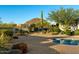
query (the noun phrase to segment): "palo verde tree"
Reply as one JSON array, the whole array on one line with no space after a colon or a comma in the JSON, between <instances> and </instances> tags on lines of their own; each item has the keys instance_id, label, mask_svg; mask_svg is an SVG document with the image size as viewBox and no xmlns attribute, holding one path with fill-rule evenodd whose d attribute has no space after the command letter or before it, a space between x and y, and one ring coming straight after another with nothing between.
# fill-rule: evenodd
<instances>
[{"instance_id":1,"label":"palo verde tree","mask_svg":"<svg viewBox=\"0 0 79 59\"><path fill-rule=\"evenodd\" d=\"M59 10L51 11L49 14L48 20L49 19L51 20L49 21L54 21L59 24L59 28L65 31L69 29L70 27L70 26L78 24L77 23L77 18L79 18L79 10L73 9L74 8L69 8L63 9L65 8L60 8Z\"/></svg>"}]
</instances>

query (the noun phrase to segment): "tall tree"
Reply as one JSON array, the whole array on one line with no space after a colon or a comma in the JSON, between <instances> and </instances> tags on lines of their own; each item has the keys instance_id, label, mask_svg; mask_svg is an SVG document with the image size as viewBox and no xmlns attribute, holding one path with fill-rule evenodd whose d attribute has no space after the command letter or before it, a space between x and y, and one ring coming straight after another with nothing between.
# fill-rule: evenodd
<instances>
[{"instance_id":1,"label":"tall tree","mask_svg":"<svg viewBox=\"0 0 79 59\"><path fill-rule=\"evenodd\" d=\"M65 8L60 8L59 10L51 11L49 14L49 18L52 22L53 20L59 24L59 28L62 27L61 29L65 31L66 30L70 28L70 26L75 25L77 22L77 18L79 18L79 10L76 10L72 8L63 9Z\"/></svg>"}]
</instances>

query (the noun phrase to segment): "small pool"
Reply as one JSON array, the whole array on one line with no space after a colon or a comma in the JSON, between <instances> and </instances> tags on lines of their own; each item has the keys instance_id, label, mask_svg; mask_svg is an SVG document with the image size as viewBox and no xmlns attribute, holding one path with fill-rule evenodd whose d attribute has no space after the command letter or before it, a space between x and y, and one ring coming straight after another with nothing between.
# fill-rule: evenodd
<instances>
[{"instance_id":1,"label":"small pool","mask_svg":"<svg viewBox=\"0 0 79 59\"><path fill-rule=\"evenodd\" d=\"M52 40L54 44L59 44L72 45L79 45L79 40L67 39L54 38L52 39L54 40Z\"/></svg>"}]
</instances>

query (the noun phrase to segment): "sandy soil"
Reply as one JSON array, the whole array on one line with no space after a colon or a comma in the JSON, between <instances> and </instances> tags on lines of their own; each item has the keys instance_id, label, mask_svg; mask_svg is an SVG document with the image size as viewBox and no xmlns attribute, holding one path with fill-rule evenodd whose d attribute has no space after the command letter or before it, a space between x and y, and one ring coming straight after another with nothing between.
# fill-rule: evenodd
<instances>
[{"instance_id":1,"label":"sandy soil","mask_svg":"<svg viewBox=\"0 0 79 59\"><path fill-rule=\"evenodd\" d=\"M43 34L45 35L41 34L38 34L34 33L36 34L32 34L25 36L19 36L19 39L15 39L13 40L14 44L21 42L24 42L28 44L28 54L75 54L79 53L79 45L75 46L69 45L55 45L53 44L51 39L54 37L67 38L77 38L78 40L79 36L69 36L63 35L59 35L55 36L57 35L53 35Z\"/></svg>"}]
</instances>

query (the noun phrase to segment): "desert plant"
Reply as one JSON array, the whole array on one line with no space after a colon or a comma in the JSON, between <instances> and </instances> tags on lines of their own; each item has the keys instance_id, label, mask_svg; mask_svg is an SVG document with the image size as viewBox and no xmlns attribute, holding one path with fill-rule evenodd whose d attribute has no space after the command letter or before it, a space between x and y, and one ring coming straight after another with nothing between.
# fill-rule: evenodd
<instances>
[{"instance_id":1,"label":"desert plant","mask_svg":"<svg viewBox=\"0 0 79 59\"><path fill-rule=\"evenodd\" d=\"M71 35L71 30L68 30L64 31L64 34L69 35Z\"/></svg>"},{"instance_id":2,"label":"desert plant","mask_svg":"<svg viewBox=\"0 0 79 59\"><path fill-rule=\"evenodd\" d=\"M5 35L7 34L2 33L2 35L0 37L0 45L1 47L5 47L6 45L6 43L7 45L10 39L11 39L10 36Z\"/></svg>"},{"instance_id":3,"label":"desert plant","mask_svg":"<svg viewBox=\"0 0 79 59\"><path fill-rule=\"evenodd\" d=\"M76 30L75 33L75 35L79 35L79 30Z\"/></svg>"},{"instance_id":4,"label":"desert plant","mask_svg":"<svg viewBox=\"0 0 79 59\"><path fill-rule=\"evenodd\" d=\"M64 31L68 29L71 25L76 25L78 23L78 19L76 18L79 18L79 10L78 10L71 8L59 8L61 9L49 12L49 15L48 20L53 21L54 21L59 24L59 27L63 26L65 28L62 28Z\"/></svg>"},{"instance_id":5,"label":"desert plant","mask_svg":"<svg viewBox=\"0 0 79 59\"><path fill-rule=\"evenodd\" d=\"M59 28L56 26L50 28L51 32L56 33L56 34L61 32Z\"/></svg>"},{"instance_id":6,"label":"desert plant","mask_svg":"<svg viewBox=\"0 0 79 59\"><path fill-rule=\"evenodd\" d=\"M13 36L13 31L9 30L5 30L7 29L3 30L0 30L0 35L3 33L8 36L12 36L11 37Z\"/></svg>"},{"instance_id":7,"label":"desert plant","mask_svg":"<svg viewBox=\"0 0 79 59\"><path fill-rule=\"evenodd\" d=\"M8 36L12 36L11 37L13 36L13 31L9 30L5 30L2 32Z\"/></svg>"}]
</instances>

